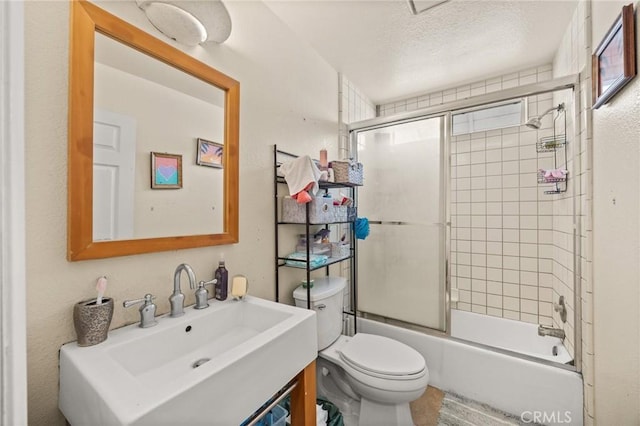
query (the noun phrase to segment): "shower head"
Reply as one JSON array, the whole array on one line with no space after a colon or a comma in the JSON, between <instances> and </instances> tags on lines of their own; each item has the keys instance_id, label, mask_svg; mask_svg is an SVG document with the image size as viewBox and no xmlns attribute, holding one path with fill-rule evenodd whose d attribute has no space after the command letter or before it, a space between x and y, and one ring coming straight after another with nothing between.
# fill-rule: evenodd
<instances>
[{"instance_id":1,"label":"shower head","mask_svg":"<svg viewBox=\"0 0 640 426\"><path fill-rule=\"evenodd\" d=\"M542 124L541 121L541 117L531 117L525 124L526 126L533 129L540 129Z\"/></svg>"},{"instance_id":2,"label":"shower head","mask_svg":"<svg viewBox=\"0 0 640 426\"><path fill-rule=\"evenodd\" d=\"M563 111L565 107L564 103L561 103L556 106L549 109L542 114L538 116L528 119L525 125L533 129L540 129L542 125L541 119L549 113L553 111L557 111L559 112Z\"/></svg>"}]
</instances>

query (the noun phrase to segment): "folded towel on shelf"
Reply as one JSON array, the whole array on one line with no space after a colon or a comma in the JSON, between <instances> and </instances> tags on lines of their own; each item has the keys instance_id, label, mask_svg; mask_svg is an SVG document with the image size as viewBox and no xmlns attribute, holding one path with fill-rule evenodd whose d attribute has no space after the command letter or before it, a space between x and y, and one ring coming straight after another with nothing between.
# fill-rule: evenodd
<instances>
[{"instance_id":1,"label":"folded towel on shelf","mask_svg":"<svg viewBox=\"0 0 640 426\"><path fill-rule=\"evenodd\" d=\"M305 203L312 200L307 191L314 195L317 193L319 187L318 182L322 174L312 159L308 156L302 156L293 160L282 164L280 169L288 185L290 195L300 203Z\"/></svg>"},{"instance_id":2,"label":"folded towel on shelf","mask_svg":"<svg viewBox=\"0 0 640 426\"><path fill-rule=\"evenodd\" d=\"M306 253L294 252L287 256L285 263L287 265L302 268L307 268L307 261ZM309 263L310 268L313 268L321 266L327 263L329 257L325 255L315 254L310 254Z\"/></svg>"},{"instance_id":3,"label":"folded towel on shelf","mask_svg":"<svg viewBox=\"0 0 640 426\"><path fill-rule=\"evenodd\" d=\"M559 169L539 169L538 172L544 182L556 182L560 179L566 179L567 174L569 170L557 168Z\"/></svg>"}]
</instances>

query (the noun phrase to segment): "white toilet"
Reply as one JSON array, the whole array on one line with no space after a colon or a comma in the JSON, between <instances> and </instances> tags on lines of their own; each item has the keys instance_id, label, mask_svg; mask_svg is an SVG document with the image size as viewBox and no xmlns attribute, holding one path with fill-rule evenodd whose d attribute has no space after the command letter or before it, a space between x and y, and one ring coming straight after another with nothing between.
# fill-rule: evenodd
<instances>
[{"instance_id":1,"label":"white toilet","mask_svg":"<svg viewBox=\"0 0 640 426\"><path fill-rule=\"evenodd\" d=\"M413 425L409 406L409 402L418 398L425 392L428 382L428 370L424 359L421 354L407 345L386 337L362 333L357 333L352 337L342 335L343 303L343 294L347 279L340 277L316 278L310 292L311 306L317 313L318 342L319 356L317 364L319 373L317 378L319 393L327 389L339 390L342 398L360 405L358 415L360 425L382 425L386 426L405 425ZM300 286L295 290L293 295L297 306L307 308L307 289Z\"/></svg>"}]
</instances>

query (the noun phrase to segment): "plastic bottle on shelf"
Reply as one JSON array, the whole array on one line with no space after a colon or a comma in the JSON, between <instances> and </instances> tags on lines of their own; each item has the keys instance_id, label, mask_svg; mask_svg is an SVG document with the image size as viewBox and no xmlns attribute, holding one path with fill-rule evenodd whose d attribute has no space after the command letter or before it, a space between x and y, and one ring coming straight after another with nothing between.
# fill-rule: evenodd
<instances>
[{"instance_id":1,"label":"plastic bottle on shelf","mask_svg":"<svg viewBox=\"0 0 640 426\"><path fill-rule=\"evenodd\" d=\"M228 295L228 271L225 266L225 262L222 257L219 262L219 265L214 274L217 281L215 285L215 299L220 300L226 300Z\"/></svg>"},{"instance_id":2,"label":"plastic bottle on shelf","mask_svg":"<svg viewBox=\"0 0 640 426\"><path fill-rule=\"evenodd\" d=\"M323 149L320 150L320 170L327 170L328 168L327 154L327 150L323 148Z\"/></svg>"}]
</instances>

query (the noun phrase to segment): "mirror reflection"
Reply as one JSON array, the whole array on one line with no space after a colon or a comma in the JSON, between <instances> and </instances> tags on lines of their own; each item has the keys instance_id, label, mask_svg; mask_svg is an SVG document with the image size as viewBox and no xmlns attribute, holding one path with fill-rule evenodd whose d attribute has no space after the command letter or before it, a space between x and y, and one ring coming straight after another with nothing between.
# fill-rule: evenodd
<instances>
[{"instance_id":1,"label":"mirror reflection","mask_svg":"<svg viewBox=\"0 0 640 426\"><path fill-rule=\"evenodd\" d=\"M224 108L225 92L201 80L97 32L95 36L94 91L93 196L93 241L121 240L222 233L224 224L224 165L211 156L224 149ZM177 163L158 155L152 166L152 152L181 156L181 170L176 167ZM174 184L163 187L162 182L176 182L181 171L181 188L176 189ZM151 181L155 174L157 186L152 188ZM199 138L211 143L198 143Z\"/></svg>"},{"instance_id":2,"label":"mirror reflection","mask_svg":"<svg viewBox=\"0 0 640 426\"><path fill-rule=\"evenodd\" d=\"M216 69L173 47L87 1L72 1L71 8L68 127L68 198L67 259L74 261L237 243L239 232L239 121L240 83ZM198 141L206 141L200 150Z\"/></svg>"}]
</instances>

